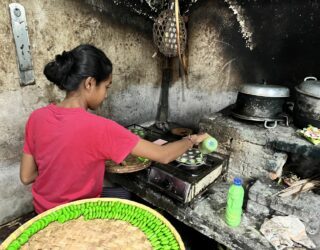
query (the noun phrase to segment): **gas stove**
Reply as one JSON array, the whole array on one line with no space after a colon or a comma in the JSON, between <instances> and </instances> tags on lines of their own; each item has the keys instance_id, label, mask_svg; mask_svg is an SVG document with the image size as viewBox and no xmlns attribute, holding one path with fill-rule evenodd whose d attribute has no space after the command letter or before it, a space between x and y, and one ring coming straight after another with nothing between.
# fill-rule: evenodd
<instances>
[{"instance_id":1,"label":"gas stove","mask_svg":"<svg viewBox=\"0 0 320 250\"><path fill-rule=\"evenodd\" d=\"M176 161L174 161L168 164L163 164L154 162L148 169L135 173L140 181L143 181L155 189L179 202L188 203L192 201L206 191L211 184L224 172L227 164L227 156L214 152L205 156L203 164L200 165L193 169L191 169L184 165ZM159 139L162 139L171 142L182 138L170 134L169 132L160 131L153 127L144 128L138 125L128 127L129 129L134 127L143 128L145 132L145 139L152 141Z\"/></svg>"},{"instance_id":2,"label":"gas stove","mask_svg":"<svg viewBox=\"0 0 320 250\"><path fill-rule=\"evenodd\" d=\"M220 176L224 169L226 161L226 157L217 153L212 153L206 156L205 163L199 166L195 170L188 169L183 165L175 161L168 164L162 164L156 163L150 167L148 177L148 183L150 184L167 195L183 203L189 203L196 197L205 191L208 187L211 184Z\"/></svg>"}]
</instances>

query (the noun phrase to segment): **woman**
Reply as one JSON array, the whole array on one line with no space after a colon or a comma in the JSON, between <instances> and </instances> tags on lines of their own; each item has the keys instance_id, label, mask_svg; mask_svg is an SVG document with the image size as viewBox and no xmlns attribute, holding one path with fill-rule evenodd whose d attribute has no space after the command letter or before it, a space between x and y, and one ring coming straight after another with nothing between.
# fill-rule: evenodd
<instances>
[{"instance_id":1,"label":"woman","mask_svg":"<svg viewBox=\"0 0 320 250\"><path fill-rule=\"evenodd\" d=\"M204 140L208 135L194 135L166 145L160 146L140 138L115 122L88 112L87 109L96 110L107 96L108 89L112 86L112 64L102 51L91 45L80 45L72 50L56 56L54 60L45 66L44 73L48 80L55 84L62 90L66 91L66 98L60 104L52 104L34 111L30 116L26 125L25 134L25 141L20 170L20 176L22 183L27 184L33 183L32 188L35 211L40 213L55 206L79 199L99 197L102 190L105 167L105 161L110 159L117 163L122 162L130 153L136 156L144 157L165 164L175 159L190 148Z\"/></svg>"}]
</instances>

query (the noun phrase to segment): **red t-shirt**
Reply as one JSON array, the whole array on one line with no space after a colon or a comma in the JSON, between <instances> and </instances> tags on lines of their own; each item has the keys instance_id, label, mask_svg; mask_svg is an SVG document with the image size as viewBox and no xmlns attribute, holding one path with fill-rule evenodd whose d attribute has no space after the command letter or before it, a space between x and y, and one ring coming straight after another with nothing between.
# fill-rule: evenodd
<instances>
[{"instance_id":1,"label":"red t-shirt","mask_svg":"<svg viewBox=\"0 0 320 250\"><path fill-rule=\"evenodd\" d=\"M34 199L34 206L37 213L40 213L55 206L79 199L99 197L102 190L105 167L105 160L111 159L118 164L130 153L139 140L139 137L115 122L105 118L92 114L81 108L64 108L51 104L33 112L30 116L25 128L25 142L23 150L25 154L31 154L34 158L38 168L38 176L32 186L32 191Z\"/></svg>"}]
</instances>

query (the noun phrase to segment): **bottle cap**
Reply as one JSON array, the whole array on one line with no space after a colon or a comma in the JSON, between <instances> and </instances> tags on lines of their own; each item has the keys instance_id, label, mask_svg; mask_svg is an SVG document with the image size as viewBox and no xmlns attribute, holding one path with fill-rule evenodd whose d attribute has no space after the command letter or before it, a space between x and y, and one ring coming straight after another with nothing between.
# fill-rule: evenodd
<instances>
[{"instance_id":1,"label":"bottle cap","mask_svg":"<svg viewBox=\"0 0 320 250\"><path fill-rule=\"evenodd\" d=\"M233 183L236 185L241 186L242 184L242 179L240 178L236 178L238 177L234 178Z\"/></svg>"}]
</instances>

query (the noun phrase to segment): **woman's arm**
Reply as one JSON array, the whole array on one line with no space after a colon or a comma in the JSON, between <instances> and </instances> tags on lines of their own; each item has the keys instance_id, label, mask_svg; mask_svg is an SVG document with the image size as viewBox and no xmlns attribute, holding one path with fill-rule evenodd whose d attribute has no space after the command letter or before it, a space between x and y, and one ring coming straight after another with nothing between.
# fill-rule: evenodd
<instances>
[{"instance_id":1,"label":"woman's arm","mask_svg":"<svg viewBox=\"0 0 320 250\"><path fill-rule=\"evenodd\" d=\"M185 152L196 144L196 145L206 139L210 135L206 134L199 135L193 135L188 138L184 138L180 140L161 146L143 139L141 139L138 143L133 149L131 153L136 156L144 157L161 163L166 164L176 159Z\"/></svg>"},{"instance_id":2,"label":"woman's arm","mask_svg":"<svg viewBox=\"0 0 320 250\"><path fill-rule=\"evenodd\" d=\"M35 182L34 181L38 175L37 167L33 157L32 155L23 153L21 161L20 170L20 179L23 184L27 185L33 182Z\"/></svg>"}]
</instances>

